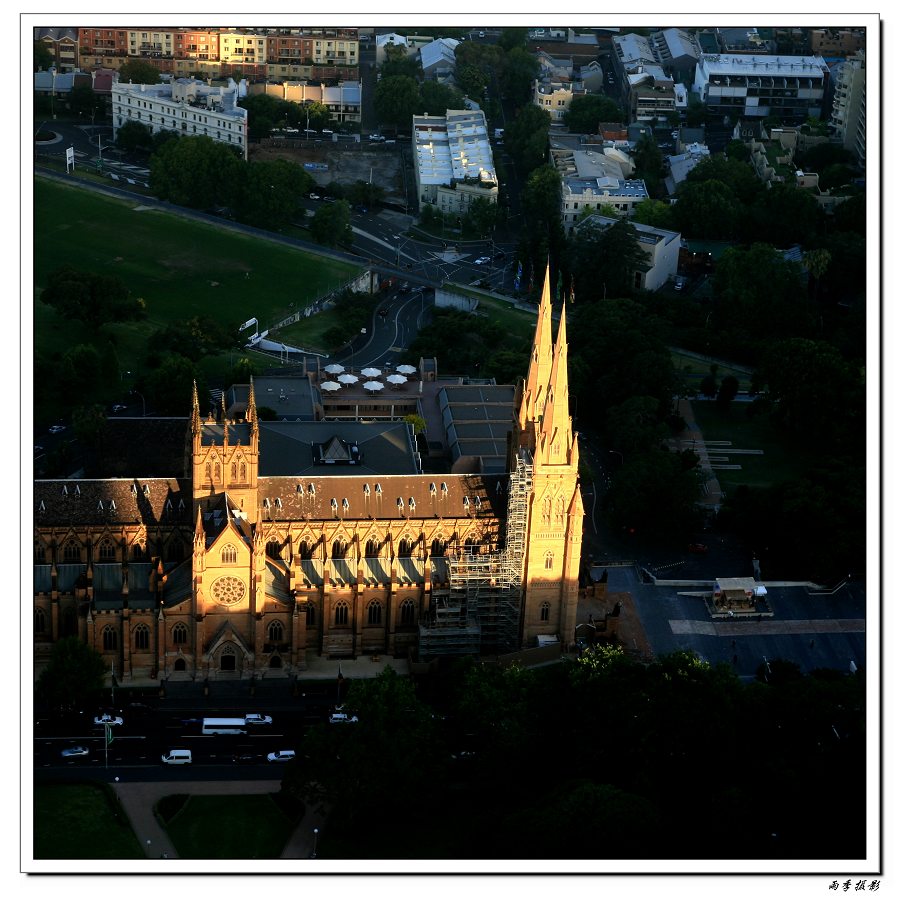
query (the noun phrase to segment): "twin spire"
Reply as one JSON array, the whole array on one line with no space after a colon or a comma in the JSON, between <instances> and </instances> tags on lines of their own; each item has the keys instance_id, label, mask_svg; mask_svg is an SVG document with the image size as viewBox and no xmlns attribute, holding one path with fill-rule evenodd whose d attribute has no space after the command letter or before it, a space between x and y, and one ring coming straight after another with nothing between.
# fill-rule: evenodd
<instances>
[{"instance_id":1,"label":"twin spire","mask_svg":"<svg viewBox=\"0 0 900 900\"><path fill-rule=\"evenodd\" d=\"M577 460L573 454L573 438L569 411L566 319L565 300L563 303L555 343L552 338L552 312L549 262L548 263L538 312L538 316L528 372L518 412L518 429L521 443L532 448L536 459L548 464L570 465Z\"/></svg>"}]
</instances>

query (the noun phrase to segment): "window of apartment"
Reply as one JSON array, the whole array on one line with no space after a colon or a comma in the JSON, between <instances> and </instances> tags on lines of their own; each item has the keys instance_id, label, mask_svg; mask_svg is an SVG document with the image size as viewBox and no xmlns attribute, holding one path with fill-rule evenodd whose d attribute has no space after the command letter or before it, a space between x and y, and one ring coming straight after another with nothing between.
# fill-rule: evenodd
<instances>
[{"instance_id":1,"label":"window of apartment","mask_svg":"<svg viewBox=\"0 0 900 900\"><path fill-rule=\"evenodd\" d=\"M150 634L148 626L144 624L140 624L134 629L133 640L133 646L135 650L141 650L145 651L149 649L150 638Z\"/></svg>"}]
</instances>

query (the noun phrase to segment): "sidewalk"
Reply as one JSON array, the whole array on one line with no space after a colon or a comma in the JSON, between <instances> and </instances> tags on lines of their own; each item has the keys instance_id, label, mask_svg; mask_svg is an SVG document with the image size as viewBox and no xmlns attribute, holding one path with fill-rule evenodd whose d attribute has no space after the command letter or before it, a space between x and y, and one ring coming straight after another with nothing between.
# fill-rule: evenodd
<instances>
[{"instance_id":1,"label":"sidewalk","mask_svg":"<svg viewBox=\"0 0 900 900\"><path fill-rule=\"evenodd\" d=\"M202 782L157 782L135 783L113 782L112 785L132 826L135 835L150 859L178 859L178 855L168 836L155 817L153 810L156 803L165 796L187 792L194 796L207 795L269 794L280 792L281 782L277 780ZM281 855L282 859L306 859L312 855L316 838L313 829L321 829L326 816L320 808L307 808L306 813L288 840Z\"/></svg>"},{"instance_id":2,"label":"sidewalk","mask_svg":"<svg viewBox=\"0 0 900 900\"><path fill-rule=\"evenodd\" d=\"M712 469L708 451L701 432L695 420L690 400L682 398L678 401L677 412L686 421L686 429L673 440L678 451L691 450L696 453L700 461L700 467L705 477L704 496L701 502L703 506L717 512L722 502L722 491L719 482Z\"/></svg>"}]
</instances>

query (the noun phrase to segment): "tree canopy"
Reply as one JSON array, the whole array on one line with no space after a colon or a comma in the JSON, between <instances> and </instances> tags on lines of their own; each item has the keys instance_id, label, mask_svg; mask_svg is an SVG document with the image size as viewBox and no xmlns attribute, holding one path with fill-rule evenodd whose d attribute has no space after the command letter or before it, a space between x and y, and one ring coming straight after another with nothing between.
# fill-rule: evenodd
<instances>
[{"instance_id":1,"label":"tree canopy","mask_svg":"<svg viewBox=\"0 0 900 900\"><path fill-rule=\"evenodd\" d=\"M36 693L48 706L61 711L78 711L96 700L96 696L102 689L107 667L101 655L78 637L72 636L60 639L53 644L49 662L39 677L36 686Z\"/></svg>"},{"instance_id":2,"label":"tree canopy","mask_svg":"<svg viewBox=\"0 0 900 900\"><path fill-rule=\"evenodd\" d=\"M344 200L338 200L332 203L324 203L316 210L309 227L314 239L325 246L352 245L353 237L351 226L350 205Z\"/></svg>"},{"instance_id":3,"label":"tree canopy","mask_svg":"<svg viewBox=\"0 0 900 900\"><path fill-rule=\"evenodd\" d=\"M391 75L382 78L376 85L374 96L375 109L380 121L389 122L402 129L411 128L412 118L419 108L421 101L417 80L407 75Z\"/></svg>"},{"instance_id":4,"label":"tree canopy","mask_svg":"<svg viewBox=\"0 0 900 900\"><path fill-rule=\"evenodd\" d=\"M41 293L41 301L56 309L61 316L68 319L76 319L96 328L110 322L132 321L144 317L144 305L142 300L133 297L124 282L116 276L79 271L69 266L64 266L48 275L47 286Z\"/></svg>"},{"instance_id":5,"label":"tree canopy","mask_svg":"<svg viewBox=\"0 0 900 900\"><path fill-rule=\"evenodd\" d=\"M634 226L626 219L621 219L609 226L587 223L578 229L573 248L574 267L578 296L590 300L630 296L633 292L634 274L637 269L646 264L646 256L640 246Z\"/></svg>"},{"instance_id":6,"label":"tree canopy","mask_svg":"<svg viewBox=\"0 0 900 900\"><path fill-rule=\"evenodd\" d=\"M507 123L504 134L505 145L509 153L520 168L520 174L524 176L545 162L547 157L549 131L551 119L549 113L532 104L527 104L519 109L514 120Z\"/></svg>"},{"instance_id":7,"label":"tree canopy","mask_svg":"<svg viewBox=\"0 0 900 900\"><path fill-rule=\"evenodd\" d=\"M120 66L118 70L120 84L126 84L130 82L136 84L156 84L160 83L160 70L150 63L140 59L131 59Z\"/></svg>"},{"instance_id":8,"label":"tree canopy","mask_svg":"<svg viewBox=\"0 0 900 900\"><path fill-rule=\"evenodd\" d=\"M240 170L245 164L233 149L204 136L191 136L169 141L160 146L150 159L150 185L157 197L168 200L176 204L198 209L206 209L212 202L231 197L233 185L240 179Z\"/></svg>"},{"instance_id":9,"label":"tree canopy","mask_svg":"<svg viewBox=\"0 0 900 900\"><path fill-rule=\"evenodd\" d=\"M571 133L586 134L596 134L600 122L625 122L623 110L610 98L601 94L585 94L574 97L570 103L565 115L565 122Z\"/></svg>"}]
</instances>

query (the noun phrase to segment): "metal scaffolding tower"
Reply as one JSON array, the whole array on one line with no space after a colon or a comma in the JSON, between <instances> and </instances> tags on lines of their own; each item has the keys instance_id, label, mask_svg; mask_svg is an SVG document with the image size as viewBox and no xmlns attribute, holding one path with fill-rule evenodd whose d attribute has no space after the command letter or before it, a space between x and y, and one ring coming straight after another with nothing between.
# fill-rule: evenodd
<instances>
[{"instance_id":1,"label":"metal scaffolding tower","mask_svg":"<svg viewBox=\"0 0 900 900\"><path fill-rule=\"evenodd\" d=\"M518 649L522 583L527 534L528 510L533 481L533 463L529 450L521 449L518 454L515 471L510 474L507 504L506 529L503 549L494 553L476 554L465 552L448 558L449 589L434 591L432 595L432 616L430 622L419 626L419 652L422 659L437 656L511 652Z\"/></svg>"}]
</instances>

